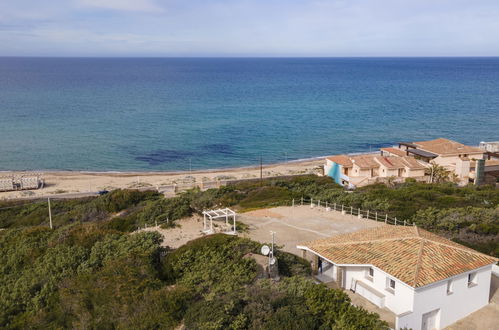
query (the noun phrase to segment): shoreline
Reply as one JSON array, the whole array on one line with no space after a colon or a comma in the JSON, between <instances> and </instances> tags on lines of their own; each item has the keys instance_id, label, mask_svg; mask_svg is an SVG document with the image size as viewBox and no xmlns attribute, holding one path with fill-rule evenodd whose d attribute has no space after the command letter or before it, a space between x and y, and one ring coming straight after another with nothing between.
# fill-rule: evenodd
<instances>
[{"instance_id":1,"label":"shoreline","mask_svg":"<svg viewBox=\"0 0 499 330\"><path fill-rule=\"evenodd\" d=\"M196 174L201 173L224 172L260 168L259 164L254 165L242 166L227 167L213 168L189 170L160 170L156 171L152 170L125 170L121 171L115 170L82 170L60 169L46 169L24 170L0 170L0 175L7 173L68 173L91 174L145 174L152 175L156 174L161 175L172 175L190 173ZM305 158L272 163L266 163L262 164L262 168L273 166L310 162L321 160L329 156L319 156L317 157ZM358 153L349 153L349 155L360 154L364 154L364 152Z\"/></svg>"},{"instance_id":2,"label":"shoreline","mask_svg":"<svg viewBox=\"0 0 499 330\"><path fill-rule=\"evenodd\" d=\"M121 171L113 170L90 170L50 169L45 170L41 169L31 170L0 170L0 177L2 174L39 173L63 173L90 174L94 175L105 174L113 175L111 174L124 175L130 174L165 175L176 175L189 173L196 174L204 173L227 172L243 170L250 170L259 169L261 165L257 164L256 165L240 166L215 168L199 169L190 171L188 170L160 170L156 171L150 170L125 170ZM320 156L290 160L281 162L267 163L262 164L263 168L275 166L279 166L289 164L295 164L313 162L322 160L332 155L323 155L325 156ZM343 153L350 156L368 154L375 154L379 153L379 149L375 151L369 151L349 153Z\"/></svg>"},{"instance_id":3,"label":"shoreline","mask_svg":"<svg viewBox=\"0 0 499 330\"><path fill-rule=\"evenodd\" d=\"M18 176L30 173L40 175L44 182L44 188L32 190L0 192L0 200L5 200L55 196L64 194L74 195L93 194L102 190L125 189L144 189L151 188L168 192L171 186L193 186L200 185L206 188L214 187L224 181L237 180L255 179L260 177L260 164L251 166L187 171L74 171L70 170L28 171L0 171L0 177ZM270 177L310 174L321 174L321 167L324 163L324 157L316 157L302 160L294 160L272 164L262 164L262 169L263 178Z\"/></svg>"}]
</instances>

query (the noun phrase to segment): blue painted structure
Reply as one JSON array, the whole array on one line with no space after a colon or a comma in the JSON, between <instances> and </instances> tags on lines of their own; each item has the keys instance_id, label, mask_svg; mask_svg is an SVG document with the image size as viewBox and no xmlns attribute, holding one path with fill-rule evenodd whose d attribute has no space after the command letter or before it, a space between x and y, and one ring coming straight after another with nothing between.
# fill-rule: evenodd
<instances>
[{"instance_id":1,"label":"blue painted structure","mask_svg":"<svg viewBox=\"0 0 499 330\"><path fill-rule=\"evenodd\" d=\"M335 182L339 184L339 185L343 185L342 183L342 179L341 170L342 166L334 162L333 163L327 174L329 176L333 178Z\"/></svg>"}]
</instances>

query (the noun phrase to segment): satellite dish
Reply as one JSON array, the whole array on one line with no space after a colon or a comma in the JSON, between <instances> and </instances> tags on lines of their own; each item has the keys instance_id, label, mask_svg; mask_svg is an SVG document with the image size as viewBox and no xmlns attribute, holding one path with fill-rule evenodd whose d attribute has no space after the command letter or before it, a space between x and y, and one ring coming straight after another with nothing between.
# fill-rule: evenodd
<instances>
[{"instance_id":1,"label":"satellite dish","mask_svg":"<svg viewBox=\"0 0 499 330\"><path fill-rule=\"evenodd\" d=\"M270 265L274 265L276 262L276 258L272 257L271 257L269 261L269 262Z\"/></svg>"},{"instance_id":2,"label":"satellite dish","mask_svg":"<svg viewBox=\"0 0 499 330\"><path fill-rule=\"evenodd\" d=\"M269 246L265 245L264 244L261 248L261 254L266 256L267 255L270 253L270 249Z\"/></svg>"}]
</instances>

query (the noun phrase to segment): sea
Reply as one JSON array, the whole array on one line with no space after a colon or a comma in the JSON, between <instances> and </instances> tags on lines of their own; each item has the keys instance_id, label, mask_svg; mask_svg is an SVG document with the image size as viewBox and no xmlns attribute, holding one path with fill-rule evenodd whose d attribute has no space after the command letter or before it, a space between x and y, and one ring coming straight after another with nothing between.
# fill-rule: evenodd
<instances>
[{"instance_id":1,"label":"sea","mask_svg":"<svg viewBox=\"0 0 499 330\"><path fill-rule=\"evenodd\" d=\"M476 146L480 141L499 140L499 58L25 58L1 57L0 62L0 170L159 171L177 171L250 166L260 163L275 163L342 153L368 152L403 141L415 141L445 137Z\"/></svg>"}]
</instances>

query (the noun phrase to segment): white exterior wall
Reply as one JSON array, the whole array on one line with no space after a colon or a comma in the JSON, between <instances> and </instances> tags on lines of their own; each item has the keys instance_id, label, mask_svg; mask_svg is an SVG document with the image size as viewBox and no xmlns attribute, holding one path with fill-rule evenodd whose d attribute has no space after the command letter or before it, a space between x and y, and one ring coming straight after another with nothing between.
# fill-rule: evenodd
<instances>
[{"instance_id":1,"label":"white exterior wall","mask_svg":"<svg viewBox=\"0 0 499 330\"><path fill-rule=\"evenodd\" d=\"M396 177L400 176L398 174L398 169L390 169L384 166L380 166L379 172L379 176L382 177L392 177L392 176Z\"/></svg>"},{"instance_id":2,"label":"white exterior wall","mask_svg":"<svg viewBox=\"0 0 499 330\"><path fill-rule=\"evenodd\" d=\"M384 301L384 306L396 314L399 314L413 310L414 289L397 279L374 267L374 271L373 282L366 278L366 276L370 267L364 266L347 266L345 272L346 273L345 280L345 289L350 289L351 284L353 279L361 281L368 286L374 289L385 296ZM386 290L386 280L387 276L392 279L394 279L396 283L394 292L392 293Z\"/></svg>"},{"instance_id":3,"label":"white exterior wall","mask_svg":"<svg viewBox=\"0 0 499 330\"><path fill-rule=\"evenodd\" d=\"M352 168L352 172L348 174L350 175L348 176L355 177L371 177L371 170L369 169L362 169L358 166L355 163Z\"/></svg>"},{"instance_id":4,"label":"white exterior wall","mask_svg":"<svg viewBox=\"0 0 499 330\"><path fill-rule=\"evenodd\" d=\"M460 160L459 156L458 155L455 155L451 156L439 156L433 159L432 161L441 166L445 166L452 165L456 164L458 160ZM469 159L483 159L483 153L474 153L470 154L466 154Z\"/></svg>"},{"instance_id":5,"label":"white exterior wall","mask_svg":"<svg viewBox=\"0 0 499 330\"><path fill-rule=\"evenodd\" d=\"M327 175L329 172L334 163L331 160L327 159L326 160L326 164L324 166L324 176L328 176Z\"/></svg>"},{"instance_id":6,"label":"white exterior wall","mask_svg":"<svg viewBox=\"0 0 499 330\"><path fill-rule=\"evenodd\" d=\"M425 169L412 169L410 170L406 170L406 177L424 177L425 175Z\"/></svg>"},{"instance_id":7,"label":"white exterior wall","mask_svg":"<svg viewBox=\"0 0 499 330\"><path fill-rule=\"evenodd\" d=\"M398 318L396 328L398 329L406 327L415 330L420 330L422 325L422 320L423 314L439 309L440 311L437 318L437 324L438 328L444 328L463 318L488 304L489 298L492 266L490 265L475 271L477 274L477 285L472 287L468 287L468 272L452 278L453 294L447 294L447 280L435 283L415 290L413 312L405 315Z\"/></svg>"}]
</instances>

